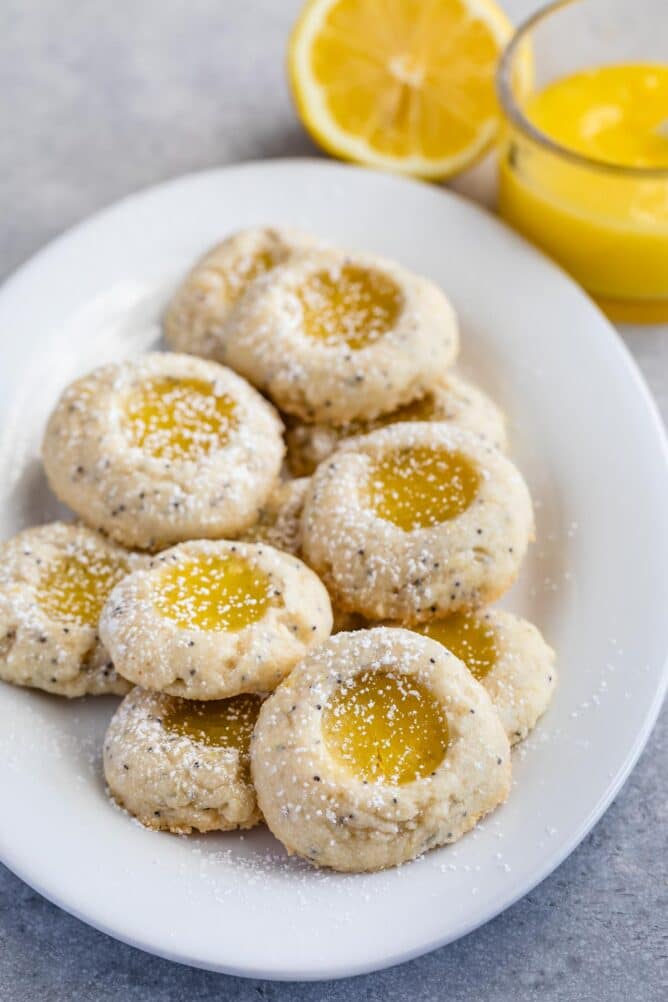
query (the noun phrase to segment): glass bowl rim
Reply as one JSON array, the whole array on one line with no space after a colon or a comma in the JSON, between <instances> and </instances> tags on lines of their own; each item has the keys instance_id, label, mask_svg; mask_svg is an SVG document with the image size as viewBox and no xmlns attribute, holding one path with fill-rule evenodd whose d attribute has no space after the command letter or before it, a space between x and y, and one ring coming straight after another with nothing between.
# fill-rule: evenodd
<instances>
[{"instance_id":1,"label":"glass bowl rim","mask_svg":"<svg viewBox=\"0 0 668 1002\"><path fill-rule=\"evenodd\" d=\"M590 171L594 170L614 176L631 179L668 179L668 167L646 167L619 164L590 157L564 146L536 127L524 113L515 98L511 84L512 68L515 55L518 49L537 25L575 3L582 3L586 0L552 0L520 23L504 49L496 71L496 90L501 109L507 120L528 138L554 155Z\"/></svg>"}]
</instances>

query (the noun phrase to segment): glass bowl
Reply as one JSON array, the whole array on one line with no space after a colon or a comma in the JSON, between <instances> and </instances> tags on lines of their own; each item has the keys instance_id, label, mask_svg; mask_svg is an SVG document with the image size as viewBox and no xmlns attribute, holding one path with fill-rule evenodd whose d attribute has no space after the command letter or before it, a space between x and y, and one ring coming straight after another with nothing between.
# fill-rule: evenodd
<instances>
[{"instance_id":1,"label":"glass bowl","mask_svg":"<svg viewBox=\"0 0 668 1002\"><path fill-rule=\"evenodd\" d=\"M525 110L532 96L554 80L584 70L615 63L668 63L668 13L659 0L559 0L536 13L519 28L503 54L498 70L497 87L502 113L499 166L499 210L503 218L562 265L597 301L610 317L620 321L645 322L668 321L668 167L629 167L590 158L559 144L534 125Z\"/></svg>"}]
</instances>

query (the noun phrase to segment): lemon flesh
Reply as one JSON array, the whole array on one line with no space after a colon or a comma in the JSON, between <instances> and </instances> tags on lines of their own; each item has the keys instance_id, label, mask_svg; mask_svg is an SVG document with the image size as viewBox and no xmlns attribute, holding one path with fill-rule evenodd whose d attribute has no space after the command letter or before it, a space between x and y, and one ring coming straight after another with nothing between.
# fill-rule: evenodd
<instances>
[{"instance_id":1,"label":"lemon flesh","mask_svg":"<svg viewBox=\"0 0 668 1002\"><path fill-rule=\"evenodd\" d=\"M349 160L424 177L445 178L470 165L486 150L496 134L498 118L494 79L498 58L513 29L493 0L333 0L309 0L293 31L288 56L290 81L300 117L317 142L330 152Z\"/></svg>"}]
</instances>

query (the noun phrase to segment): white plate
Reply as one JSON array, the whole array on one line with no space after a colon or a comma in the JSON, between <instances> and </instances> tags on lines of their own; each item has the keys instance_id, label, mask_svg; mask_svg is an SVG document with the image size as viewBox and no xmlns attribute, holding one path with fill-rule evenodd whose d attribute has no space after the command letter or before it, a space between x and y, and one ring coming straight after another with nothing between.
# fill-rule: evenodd
<instances>
[{"instance_id":1,"label":"white plate","mask_svg":"<svg viewBox=\"0 0 668 1002\"><path fill-rule=\"evenodd\" d=\"M34 258L0 292L0 421L4 442L0 457L0 537L60 513L49 494L37 458L43 420L67 380L103 361L144 350L159 338L159 309L191 261L224 233L254 223L292 224L349 246L381 252L436 280L453 299L462 321L464 366L496 397L510 415L514 456L528 478L537 507L538 536L518 585L505 604L536 621L558 651L561 680L553 705L531 738L514 755L514 787L509 803L460 843L393 871L367 876L324 874L288 858L266 832L180 838L146 831L107 802L100 770L100 744L113 700L66 701L0 684L0 858L39 892L87 922L135 946L182 962L231 973L274 978L330 978L377 969L423 953L462 935L492 917L534 886L568 855L611 802L641 751L658 711L666 682L668 509L666 450L659 419L635 367L605 319L563 274L484 212L437 188L325 162L287 161L246 165L187 177L129 198L73 230Z\"/></svg>"}]
</instances>

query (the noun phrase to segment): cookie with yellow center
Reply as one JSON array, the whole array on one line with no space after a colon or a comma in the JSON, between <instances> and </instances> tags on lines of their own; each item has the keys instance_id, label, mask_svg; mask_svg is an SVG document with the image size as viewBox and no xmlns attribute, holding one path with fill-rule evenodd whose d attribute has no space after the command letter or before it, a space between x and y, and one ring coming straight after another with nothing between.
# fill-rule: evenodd
<instances>
[{"instance_id":1,"label":"cookie with yellow center","mask_svg":"<svg viewBox=\"0 0 668 1002\"><path fill-rule=\"evenodd\" d=\"M344 610L357 612L369 618L418 622L482 604L501 595L514 581L534 529L531 499L521 474L506 457L477 436L441 423L397 423L341 446L329 459L320 465L311 480L302 515L302 549L305 559L323 579L336 605Z\"/></svg>"},{"instance_id":2,"label":"cookie with yellow center","mask_svg":"<svg viewBox=\"0 0 668 1002\"><path fill-rule=\"evenodd\" d=\"M251 745L252 774L259 805L270 829L288 849L317 865L344 871L377 870L404 862L430 849L456 840L507 797L510 786L510 750L507 737L484 689L455 656L433 640L405 630L382 627L353 633L339 633L306 657L261 707Z\"/></svg>"},{"instance_id":3,"label":"cookie with yellow center","mask_svg":"<svg viewBox=\"0 0 668 1002\"><path fill-rule=\"evenodd\" d=\"M216 358L229 365L270 396L279 408L306 421L343 425L358 419L372 419L424 395L435 385L444 369L454 360L459 345L455 314L445 295L430 282L389 261L369 255L349 254L331 249L299 254L256 280L238 304L222 332Z\"/></svg>"},{"instance_id":4,"label":"cookie with yellow center","mask_svg":"<svg viewBox=\"0 0 668 1002\"><path fill-rule=\"evenodd\" d=\"M126 693L131 685L114 671L110 656L101 643L98 633L99 616L106 599L118 582L146 559L125 550L85 526L57 522L25 530L0 546L0 679L20 685L34 687L67 697Z\"/></svg>"},{"instance_id":5,"label":"cookie with yellow center","mask_svg":"<svg viewBox=\"0 0 668 1002\"><path fill-rule=\"evenodd\" d=\"M295 230L264 227L257 227L240 231L232 235L206 253L194 266L173 297L165 313L164 328L166 340L174 350L220 360L220 342L223 329L233 308L255 280L289 259L295 252L317 246L314 238Z\"/></svg>"},{"instance_id":6,"label":"cookie with yellow center","mask_svg":"<svg viewBox=\"0 0 668 1002\"><path fill-rule=\"evenodd\" d=\"M148 827L181 833L250 828L259 822L260 816L249 772L249 743L261 702L260 696L246 694L220 701L198 702L147 691L137 687L121 704L112 718L105 738L103 752L104 772L110 793L116 801Z\"/></svg>"},{"instance_id":7,"label":"cookie with yellow center","mask_svg":"<svg viewBox=\"0 0 668 1002\"><path fill-rule=\"evenodd\" d=\"M533 624L511 613L497 609L481 609L474 611L457 613L449 617L415 625L413 629L439 642L463 662L488 693L512 744L524 739L547 708L554 692L557 678L554 653Z\"/></svg>"},{"instance_id":8,"label":"cookie with yellow center","mask_svg":"<svg viewBox=\"0 0 668 1002\"><path fill-rule=\"evenodd\" d=\"M55 493L87 522L127 546L155 549L189 538L218 538L236 535L252 524L275 484L283 456L282 425L274 409L240 377L220 365L185 355L151 352L138 359L101 367L70 385L62 395L48 423L43 445L43 459L48 479Z\"/></svg>"},{"instance_id":9,"label":"cookie with yellow center","mask_svg":"<svg viewBox=\"0 0 668 1002\"><path fill-rule=\"evenodd\" d=\"M337 428L331 425L301 423L288 418L287 443L287 463L292 474L297 477L312 474L318 465L330 456L342 441L397 423L419 421L445 421L457 427L474 432L502 451L508 447L504 415L494 402L480 389L462 378L449 374L425 396L371 421L360 421Z\"/></svg>"},{"instance_id":10,"label":"cookie with yellow center","mask_svg":"<svg viewBox=\"0 0 668 1002\"><path fill-rule=\"evenodd\" d=\"M175 546L152 559L148 568L127 576L111 594L101 616L100 633L120 674L142 687L192 699L218 700L242 693L271 691L306 652L329 636L333 619L328 594L316 574L295 557L266 545L224 541L196 541Z\"/></svg>"}]
</instances>

